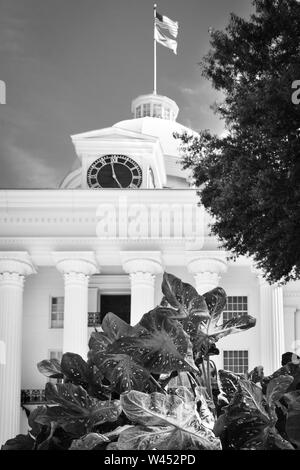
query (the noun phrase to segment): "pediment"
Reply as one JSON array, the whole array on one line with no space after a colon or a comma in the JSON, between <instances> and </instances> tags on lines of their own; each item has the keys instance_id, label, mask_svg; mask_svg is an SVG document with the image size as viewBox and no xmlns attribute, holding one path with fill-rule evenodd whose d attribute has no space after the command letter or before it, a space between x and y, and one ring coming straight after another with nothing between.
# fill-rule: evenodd
<instances>
[{"instance_id":1,"label":"pediment","mask_svg":"<svg viewBox=\"0 0 300 470\"><path fill-rule=\"evenodd\" d=\"M72 135L71 138L74 144L81 142L86 142L113 141L135 141L150 142L155 143L158 139L155 137L139 133L116 127L109 127L103 129L85 132L80 134Z\"/></svg>"}]
</instances>

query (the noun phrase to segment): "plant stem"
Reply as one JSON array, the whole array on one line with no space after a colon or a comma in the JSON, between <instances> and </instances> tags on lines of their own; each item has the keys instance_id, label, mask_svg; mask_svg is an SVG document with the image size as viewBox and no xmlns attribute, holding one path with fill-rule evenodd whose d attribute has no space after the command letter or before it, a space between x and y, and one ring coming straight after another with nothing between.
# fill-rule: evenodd
<instances>
[{"instance_id":1,"label":"plant stem","mask_svg":"<svg viewBox=\"0 0 300 470\"><path fill-rule=\"evenodd\" d=\"M194 395L195 398L196 396L195 389L197 385L196 381L195 380L192 375L188 372L187 373L187 374L190 384L192 390Z\"/></svg>"},{"instance_id":2,"label":"plant stem","mask_svg":"<svg viewBox=\"0 0 300 470\"><path fill-rule=\"evenodd\" d=\"M206 360L207 362L207 390L209 395L211 399L213 399L212 394L211 380L210 367L210 360L209 355Z\"/></svg>"},{"instance_id":3,"label":"plant stem","mask_svg":"<svg viewBox=\"0 0 300 470\"><path fill-rule=\"evenodd\" d=\"M203 374L204 382L207 389L208 387L207 380L207 376L204 363L203 361L201 365Z\"/></svg>"},{"instance_id":4,"label":"plant stem","mask_svg":"<svg viewBox=\"0 0 300 470\"><path fill-rule=\"evenodd\" d=\"M154 384L155 384L159 391L163 393L163 394L167 394L166 389L165 391L163 387L162 389L162 387L154 378L150 373L150 378Z\"/></svg>"}]
</instances>

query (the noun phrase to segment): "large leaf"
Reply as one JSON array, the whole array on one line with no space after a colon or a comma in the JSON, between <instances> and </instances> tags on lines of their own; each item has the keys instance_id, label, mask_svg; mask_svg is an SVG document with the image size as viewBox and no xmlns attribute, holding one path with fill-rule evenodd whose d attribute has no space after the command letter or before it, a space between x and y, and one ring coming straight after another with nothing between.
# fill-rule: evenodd
<instances>
[{"instance_id":1,"label":"large leaf","mask_svg":"<svg viewBox=\"0 0 300 470\"><path fill-rule=\"evenodd\" d=\"M286 423L286 432L290 441L296 446L299 451L300 449L300 391L298 390L289 393L285 395L288 403L288 411Z\"/></svg>"},{"instance_id":2,"label":"large leaf","mask_svg":"<svg viewBox=\"0 0 300 470\"><path fill-rule=\"evenodd\" d=\"M108 443L110 442L108 438L103 435L96 433L90 433L77 440L73 440L69 450L92 450L97 446L104 443Z\"/></svg>"},{"instance_id":3,"label":"large leaf","mask_svg":"<svg viewBox=\"0 0 300 470\"><path fill-rule=\"evenodd\" d=\"M204 294L203 296L207 305L211 319L216 323L219 319L226 305L226 300L227 298L226 293L223 288L218 287Z\"/></svg>"},{"instance_id":4,"label":"large leaf","mask_svg":"<svg viewBox=\"0 0 300 470\"><path fill-rule=\"evenodd\" d=\"M90 353L92 353L92 357L93 356L97 354L101 354L106 351L108 345L112 343L113 341L108 338L103 332L95 331L97 332L92 332L89 341L89 345Z\"/></svg>"},{"instance_id":5,"label":"large leaf","mask_svg":"<svg viewBox=\"0 0 300 470\"><path fill-rule=\"evenodd\" d=\"M165 299L174 308L178 311L181 317L184 318L189 315L192 314L196 315L203 319L209 317L207 306L203 297L198 293L194 287L187 283L183 283L180 279L173 275L165 272L163 277L162 288L164 296L164 301L163 305L165 305Z\"/></svg>"},{"instance_id":6,"label":"large leaf","mask_svg":"<svg viewBox=\"0 0 300 470\"><path fill-rule=\"evenodd\" d=\"M120 434L118 442L118 449L123 450L133 449L182 450L196 450L200 449L209 450L216 450L220 449L219 441L210 430L202 424L200 418L195 409L195 402L192 394L185 390L181 390L179 395L164 395L159 393L145 394L141 392L134 391L121 395L121 403L123 411L131 421L137 423L136 427L127 429Z\"/></svg>"},{"instance_id":7,"label":"large leaf","mask_svg":"<svg viewBox=\"0 0 300 470\"><path fill-rule=\"evenodd\" d=\"M29 435L31 434L24 435L20 434L15 437L16 438L10 439L6 442L6 443L2 445L1 450L33 450L35 444L35 440Z\"/></svg>"},{"instance_id":8,"label":"large leaf","mask_svg":"<svg viewBox=\"0 0 300 470\"><path fill-rule=\"evenodd\" d=\"M247 330L254 327L256 323L256 319L248 315L245 315L233 318L221 324L217 324L219 317L216 313L216 316L210 317L207 321L203 321L196 316L192 315L185 319L183 323L184 328L190 336L193 346L194 354L206 357L214 350L216 342L222 338L231 334L238 333L244 330Z\"/></svg>"},{"instance_id":9,"label":"large leaf","mask_svg":"<svg viewBox=\"0 0 300 470\"><path fill-rule=\"evenodd\" d=\"M281 437L275 428L276 419L268 405L273 405L274 401L279 395L279 389L283 390L287 384L285 380L281 387L279 383L272 385L268 396L269 402L267 403L260 388L253 383L240 377L237 388L237 391L231 402L225 409L225 415L221 415L215 427L215 431L221 437L223 442L227 442L228 449L259 450L293 449L293 447Z\"/></svg>"},{"instance_id":10,"label":"large leaf","mask_svg":"<svg viewBox=\"0 0 300 470\"><path fill-rule=\"evenodd\" d=\"M74 385L70 383L64 384L55 384L48 383L46 386L46 399L55 402L61 406L57 407L56 406L57 418L60 418L60 423L75 419L82 420L87 430L92 430L94 426L107 422L113 422L117 420L121 412L120 405L118 400L113 400L101 401L88 395L86 391L83 387ZM55 413L52 408L51 414L52 413L53 421Z\"/></svg>"},{"instance_id":11,"label":"large leaf","mask_svg":"<svg viewBox=\"0 0 300 470\"><path fill-rule=\"evenodd\" d=\"M220 389L223 394L230 403L232 399L233 399L236 393L238 388L238 384L241 377L241 374L235 374L232 372L220 369L218 372L219 379L220 385Z\"/></svg>"},{"instance_id":12,"label":"large leaf","mask_svg":"<svg viewBox=\"0 0 300 470\"><path fill-rule=\"evenodd\" d=\"M146 333L150 326L151 329L151 322L157 317L159 318L163 316L171 320L181 320L182 316L179 311L173 308L169 307L156 306L153 310L152 310L147 313L145 313L140 321L136 327L139 326L143 329L143 333Z\"/></svg>"},{"instance_id":13,"label":"large leaf","mask_svg":"<svg viewBox=\"0 0 300 470\"><path fill-rule=\"evenodd\" d=\"M68 409L61 406L47 406L45 415L39 414L36 418L36 422L42 425L50 426L52 422L56 423L60 427L70 436L76 437L78 438L87 433L87 429L86 416L81 416L77 413L72 410L66 410Z\"/></svg>"},{"instance_id":14,"label":"large leaf","mask_svg":"<svg viewBox=\"0 0 300 470\"><path fill-rule=\"evenodd\" d=\"M294 391L298 389L300 389L300 362L290 362L276 371L271 375L267 377L264 377L263 381L262 382L264 392L266 388L269 383L269 382L278 377L283 376L292 376L293 380L290 385L288 389L288 391Z\"/></svg>"},{"instance_id":15,"label":"large leaf","mask_svg":"<svg viewBox=\"0 0 300 470\"><path fill-rule=\"evenodd\" d=\"M119 394L133 390L145 391L150 393L157 390L150 372L135 362L128 356L124 354L103 354L97 356L95 359L95 363L102 374L110 383L113 390Z\"/></svg>"},{"instance_id":16,"label":"large leaf","mask_svg":"<svg viewBox=\"0 0 300 470\"><path fill-rule=\"evenodd\" d=\"M183 325L185 330L190 336L193 346L194 355L197 359L211 355L213 355L217 352L215 345L218 340L230 334L237 333L243 330L246 330L255 326L256 321L253 317L246 315L233 318L225 322L221 322L221 316L226 304L226 293L222 288L218 287L206 293L203 297L204 303L207 307L209 313L207 316L203 316L193 313L187 316L183 321Z\"/></svg>"},{"instance_id":17,"label":"large leaf","mask_svg":"<svg viewBox=\"0 0 300 470\"><path fill-rule=\"evenodd\" d=\"M61 369L61 365L59 361L55 358L53 359L40 361L37 365L38 370L44 375L49 378L54 378L58 379L63 378L63 373Z\"/></svg>"},{"instance_id":18,"label":"large leaf","mask_svg":"<svg viewBox=\"0 0 300 470\"><path fill-rule=\"evenodd\" d=\"M269 407L270 411L275 415L275 409L276 405L286 392L290 386L293 381L293 377L289 376L279 376L270 381L267 387L266 394L266 401Z\"/></svg>"},{"instance_id":19,"label":"large leaf","mask_svg":"<svg viewBox=\"0 0 300 470\"><path fill-rule=\"evenodd\" d=\"M215 422L215 419L213 414L208 404L209 396L208 396L206 388L204 387L197 386L195 389L195 396L196 394L195 400L197 412L199 414L201 422L206 427L209 429L213 430ZM177 394L179 394L178 392L177 390Z\"/></svg>"},{"instance_id":20,"label":"large leaf","mask_svg":"<svg viewBox=\"0 0 300 470\"><path fill-rule=\"evenodd\" d=\"M112 354L126 354L133 360L151 372L157 374L183 370L197 370L191 362L190 353L190 341L179 322L169 319L166 315L159 313L147 313L142 320L142 326L147 328L148 333L137 337L120 338L107 348L107 353Z\"/></svg>"},{"instance_id":21,"label":"large leaf","mask_svg":"<svg viewBox=\"0 0 300 470\"><path fill-rule=\"evenodd\" d=\"M253 382L254 383L259 383L261 384L264 378L264 371L263 366L256 366L254 369L247 374L247 378Z\"/></svg>"},{"instance_id":22,"label":"large leaf","mask_svg":"<svg viewBox=\"0 0 300 470\"><path fill-rule=\"evenodd\" d=\"M144 331L139 327L134 327L130 325L113 313L109 312L105 316L101 325L104 333L108 339L112 342L120 338L125 337L136 336Z\"/></svg>"},{"instance_id":23,"label":"large leaf","mask_svg":"<svg viewBox=\"0 0 300 470\"><path fill-rule=\"evenodd\" d=\"M101 327L103 331L97 331L92 333L89 342L89 358L94 362L98 354L102 355L102 353L106 352L109 345L115 341L125 336L126 337L138 336L141 334L147 332L139 325L133 327L114 314L110 312L105 315Z\"/></svg>"},{"instance_id":24,"label":"large leaf","mask_svg":"<svg viewBox=\"0 0 300 470\"><path fill-rule=\"evenodd\" d=\"M28 424L30 429L30 434L35 437L36 437L40 434L42 430L42 426L48 426L48 428L51 424L51 420L47 417L47 407L45 406L38 406L37 408L33 409L30 413L28 420Z\"/></svg>"},{"instance_id":25,"label":"large leaf","mask_svg":"<svg viewBox=\"0 0 300 470\"><path fill-rule=\"evenodd\" d=\"M68 353L63 354L61 362L61 367L62 371L67 378L77 385L87 385L91 380L92 370L90 366L86 363L80 355L68 352Z\"/></svg>"}]
</instances>

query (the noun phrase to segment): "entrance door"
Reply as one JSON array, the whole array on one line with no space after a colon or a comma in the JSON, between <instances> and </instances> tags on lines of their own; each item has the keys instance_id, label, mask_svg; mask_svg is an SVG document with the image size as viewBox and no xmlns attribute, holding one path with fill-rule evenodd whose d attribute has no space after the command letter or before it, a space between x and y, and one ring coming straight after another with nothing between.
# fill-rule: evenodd
<instances>
[{"instance_id":1,"label":"entrance door","mask_svg":"<svg viewBox=\"0 0 300 470\"><path fill-rule=\"evenodd\" d=\"M130 325L130 318L131 296L129 295L100 295L100 302L101 322L106 314L106 313L111 312L118 316Z\"/></svg>"}]
</instances>

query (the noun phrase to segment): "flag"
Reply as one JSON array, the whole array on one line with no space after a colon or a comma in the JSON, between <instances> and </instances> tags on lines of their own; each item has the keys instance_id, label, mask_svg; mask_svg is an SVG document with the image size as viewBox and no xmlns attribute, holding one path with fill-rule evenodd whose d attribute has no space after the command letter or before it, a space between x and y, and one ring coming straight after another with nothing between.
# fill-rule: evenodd
<instances>
[{"instance_id":1,"label":"flag","mask_svg":"<svg viewBox=\"0 0 300 470\"><path fill-rule=\"evenodd\" d=\"M178 22L176 22L172 20L166 16L160 15L157 11L156 13L155 22L157 26L168 31L170 35L174 37L175 38L177 38L178 32Z\"/></svg>"},{"instance_id":2,"label":"flag","mask_svg":"<svg viewBox=\"0 0 300 470\"><path fill-rule=\"evenodd\" d=\"M177 41L173 39L169 38L162 32L155 28L155 39L157 42L170 49L173 50L174 54L177 54Z\"/></svg>"},{"instance_id":3,"label":"flag","mask_svg":"<svg viewBox=\"0 0 300 470\"><path fill-rule=\"evenodd\" d=\"M155 12L155 20L154 37L157 42L170 49L177 55L177 41L172 38L177 38L178 32L178 23L165 16L160 15L159 13ZM166 34L167 32L171 37Z\"/></svg>"}]
</instances>

